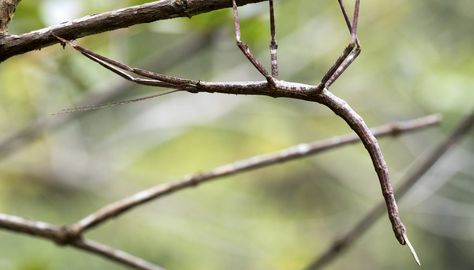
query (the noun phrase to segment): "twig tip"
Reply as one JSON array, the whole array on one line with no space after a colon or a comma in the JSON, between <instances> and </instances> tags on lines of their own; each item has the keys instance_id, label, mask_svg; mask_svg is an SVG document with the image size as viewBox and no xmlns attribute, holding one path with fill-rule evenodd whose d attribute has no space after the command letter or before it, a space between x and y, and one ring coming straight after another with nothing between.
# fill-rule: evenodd
<instances>
[{"instance_id":1,"label":"twig tip","mask_svg":"<svg viewBox=\"0 0 474 270\"><path fill-rule=\"evenodd\" d=\"M413 257L418 265L421 266L421 263L419 258L413 246L409 240L407 235L404 232L403 236L406 243Z\"/></svg>"}]
</instances>

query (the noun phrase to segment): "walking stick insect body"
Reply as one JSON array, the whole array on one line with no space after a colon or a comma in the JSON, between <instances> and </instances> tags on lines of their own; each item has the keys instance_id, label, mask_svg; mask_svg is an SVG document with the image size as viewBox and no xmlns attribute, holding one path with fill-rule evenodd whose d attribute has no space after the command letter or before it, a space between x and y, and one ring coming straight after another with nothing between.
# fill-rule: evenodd
<instances>
[{"instance_id":1,"label":"walking stick insect body","mask_svg":"<svg viewBox=\"0 0 474 270\"><path fill-rule=\"evenodd\" d=\"M264 95L268 96L293 98L317 102L328 107L347 122L350 127L358 134L365 146L371 158L378 176L393 231L400 244L408 246L417 263L420 263L415 251L408 239L405 227L401 221L386 163L376 140L360 116L344 101L330 93L328 89L344 72L360 54L361 50L357 34L360 4L360 0L355 0L353 16L351 21L342 0L337 1L350 34L350 42L345 48L340 56L316 85L309 85L284 81L277 79L278 75L277 48L274 9L274 0L269 0L270 26L270 47L271 73L262 65L253 54L248 45L241 40L240 22L239 18L238 7L236 0L232 0L232 9L236 43L238 48L265 79L265 81L251 82L208 82L180 78L161 74L126 65L91 51L63 38L56 36L64 45L68 44L88 58L127 80L143 85L163 87L175 90L147 97L110 104L114 105L133 102L178 91L186 91L194 93L201 92L254 95ZM99 105L73 108L60 113L95 109L104 107ZM128 73L138 75L138 77L133 76Z\"/></svg>"}]
</instances>

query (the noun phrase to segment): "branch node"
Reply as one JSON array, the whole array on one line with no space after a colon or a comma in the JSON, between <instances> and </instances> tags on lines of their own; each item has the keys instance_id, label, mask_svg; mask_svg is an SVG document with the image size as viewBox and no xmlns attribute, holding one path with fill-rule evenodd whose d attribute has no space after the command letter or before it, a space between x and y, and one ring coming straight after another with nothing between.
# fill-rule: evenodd
<instances>
[{"instance_id":1,"label":"branch node","mask_svg":"<svg viewBox=\"0 0 474 270\"><path fill-rule=\"evenodd\" d=\"M178 9L180 13L184 15L185 17L192 18L192 16L188 11L188 1L186 0L175 0L173 4L173 6L174 6Z\"/></svg>"},{"instance_id":2,"label":"branch node","mask_svg":"<svg viewBox=\"0 0 474 270\"><path fill-rule=\"evenodd\" d=\"M396 122L392 124L390 128L394 137L399 137L397 136L401 135L402 131L402 127L401 127L399 122Z\"/></svg>"},{"instance_id":3,"label":"branch node","mask_svg":"<svg viewBox=\"0 0 474 270\"><path fill-rule=\"evenodd\" d=\"M189 178L189 182L192 187L196 187L203 181L201 180L205 178L205 175L201 173L196 173L198 174L192 175Z\"/></svg>"},{"instance_id":4,"label":"branch node","mask_svg":"<svg viewBox=\"0 0 474 270\"><path fill-rule=\"evenodd\" d=\"M58 36L54 33L51 34L55 37L55 38L59 40L59 42L63 49L65 49L66 46L69 41Z\"/></svg>"},{"instance_id":5,"label":"branch node","mask_svg":"<svg viewBox=\"0 0 474 270\"><path fill-rule=\"evenodd\" d=\"M82 239L82 235L73 227L68 225L60 227L60 228L57 232L56 238L54 240L57 245L62 246L70 245L75 242L76 242L81 239Z\"/></svg>"}]
</instances>

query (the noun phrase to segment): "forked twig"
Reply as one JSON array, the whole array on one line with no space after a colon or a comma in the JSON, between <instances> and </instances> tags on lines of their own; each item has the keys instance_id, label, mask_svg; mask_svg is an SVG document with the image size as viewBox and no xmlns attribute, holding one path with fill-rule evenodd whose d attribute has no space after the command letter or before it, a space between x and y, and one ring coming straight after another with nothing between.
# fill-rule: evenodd
<instances>
[{"instance_id":1,"label":"forked twig","mask_svg":"<svg viewBox=\"0 0 474 270\"><path fill-rule=\"evenodd\" d=\"M246 57L263 76L267 79L268 83L272 85L274 84L274 80L273 78L263 66L256 58L250 50L250 49L247 44L242 41L241 38L240 22L237 3L236 0L232 0L233 7L232 5L232 7L234 23L235 37L237 46L242 52Z\"/></svg>"},{"instance_id":2,"label":"forked twig","mask_svg":"<svg viewBox=\"0 0 474 270\"><path fill-rule=\"evenodd\" d=\"M382 216L385 210L385 206L383 202L380 202L370 211L353 226L352 229L345 234L340 236L319 256L304 269L309 270L314 270L321 269L340 255L352 245L359 238ZM474 109L470 114L466 116L450 135L435 148L434 150L417 168L407 175L401 186L395 191L399 199L403 197L422 177L430 168L456 144L474 127Z\"/></svg>"},{"instance_id":3,"label":"forked twig","mask_svg":"<svg viewBox=\"0 0 474 270\"><path fill-rule=\"evenodd\" d=\"M407 237L405 227L401 221L390 180L387 166L377 141L360 116L343 100L332 94L328 89L343 73L359 55L361 50L357 34L360 0L356 0L352 20L348 15L342 0L337 0L352 39L337 60L324 76L318 85L310 85L278 80L277 48L273 0L269 0L270 20L270 36L271 73L256 59L246 44L241 40L240 25L236 0L232 1L236 42L238 47L258 71L265 77L266 81L242 82L208 82L169 76L129 66L91 51L65 39L73 36L50 28L48 36L49 40L39 45L26 46L26 50L48 45L53 42L51 35L64 44L68 44L80 52L86 57L125 79L138 84L163 87L176 90L156 95L157 96L178 91L186 91L192 93L200 92L281 97L312 101L325 105L338 115L354 130L368 151L379 179L390 221L397 240L403 245L407 244L418 263L418 258ZM16 217L0 215L0 228L40 236L64 245L70 245L97 254L138 269L161 269L140 259L90 240L82 239L82 233L137 206L159 197L218 178L295 159L337 146L357 141L357 136L336 139L323 144L301 145L273 155L265 155L219 167L206 173L190 176L176 182L158 186L141 192L105 207L70 226L59 227L49 224L26 220ZM150 7L162 4L175 8L170 14L192 16L188 11L188 1L166 1L150 3ZM390 126L386 134L395 134L405 130L397 126ZM0 56L1 61L19 52L11 52ZM432 118L421 126L428 126L440 120ZM439 147L438 155L442 155L450 145ZM81 107L74 110L84 110L97 109L98 107ZM243 0L238 3L258 2L261 0ZM128 103L150 98L146 97L135 100L124 101ZM191 1L197 6L202 5L203 1ZM377 215L383 212L383 205L377 211ZM85 33L79 33L73 37L85 36ZM123 103L119 102L104 106L110 106ZM216 9L224 4L218 3ZM127 14L136 10L131 8ZM97 32L106 31L101 28ZM9 36L4 40L10 40Z\"/></svg>"},{"instance_id":4,"label":"forked twig","mask_svg":"<svg viewBox=\"0 0 474 270\"><path fill-rule=\"evenodd\" d=\"M298 83L282 81L272 77L251 53L247 45L240 40L240 23L237 8L236 1L232 0L233 6L234 24L236 35L237 45L248 59L266 79L266 82L208 82L185 79L160 74L126 65L98 54L57 36L62 43L69 44L88 58L124 78L138 84L158 86L187 91L193 93L201 92L252 95L261 95L292 98L317 102L326 106L343 119L356 133L362 141L370 156L379 180L394 233L400 244L405 245L408 241L405 227L401 221L389 175L387 166L377 141L361 117L343 100L330 93L327 88L338 78L360 53L359 43L357 39L357 24L359 12L360 1L356 0L352 24L348 23L347 15L341 1L338 2L350 29L352 41L346 48L341 56L326 74L319 85L309 85ZM412 254L417 259L414 249L409 245ZM127 71L140 77L130 76Z\"/></svg>"},{"instance_id":5,"label":"forked twig","mask_svg":"<svg viewBox=\"0 0 474 270\"><path fill-rule=\"evenodd\" d=\"M60 227L43 222L30 220L0 213L0 228L7 230L39 237L53 241L62 245L69 245L137 269L146 270L157 270L161 268L150 263L119 250L114 249L97 242L83 238L85 232L105 222L149 201L165 195L219 178L274 165L314 155L338 147L358 142L358 136L351 134L317 142L297 145L272 154L258 156L219 167L206 173L184 178L175 182L165 184L143 191L105 207L71 225ZM380 137L389 136L395 136L421 130L439 124L441 119L437 114L407 121L387 124L373 129L373 134ZM380 212L384 211L383 203L380 207Z\"/></svg>"},{"instance_id":6,"label":"forked twig","mask_svg":"<svg viewBox=\"0 0 474 270\"><path fill-rule=\"evenodd\" d=\"M212 180L274 165L314 155L331 149L349 144L359 142L359 137L353 134L337 137L322 141L293 146L275 153L256 156L221 166L209 171L185 177L176 181L159 185L135 194L106 206L91 214L74 224L68 226L72 234L79 235L99 225L132 209L145 203L163 196L188 188L194 187L198 185ZM372 130L373 134L380 137L397 135L426 128L440 123L440 118L437 114L404 122L397 122L378 127Z\"/></svg>"},{"instance_id":7,"label":"forked twig","mask_svg":"<svg viewBox=\"0 0 474 270\"><path fill-rule=\"evenodd\" d=\"M356 0L354 10L352 24L350 21L349 17L345 8L342 0L338 0L338 3L351 35L351 41L344 50L342 54L324 76L320 83L327 88L333 84L353 62L359 55L361 51L360 44L357 37L357 30L360 5L360 0Z\"/></svg>"},{"instance_id":8,"label":"forked twig","mask_svg":"<svg viewBox=\"0 0 474 270\"><path fill-rule=\"evenodd\" d=\"M350 23L342 1L338 1L351 34L351 42L323 78L320 84L314 86L282 81L278 80L270 75L265 69L255 58L246 44L241 41L240 26L236 1L232 0L235 30L237 45L248 59L266 79L267 83L257 82L235 83L224 82L220 83L215 83L191 80L168 76L137 68L131 67L93 52L60 37L56 37L62 42L69 44L88 58L124 78L139 84L164 87L191 92L214 92L238 94L267 95L277 97L288 97L314 101L327 106L348 123L351 128L356 132L368 151L378 176L393 230L398 241L403 245L407 244L408 240L405 227L400 219L397 205L394 196L386 164L377 141L360 116L343 100L330 93L327 89L346 69L360 53L359 43L357 39L357 29L360 1L356 0L352 24ZM272 26L271 24L272 42L274 39L274 27L272 3L270 2ZM411 245L408 246L417 260L417 258ZM130 76L127 72L133 73L141 77Z\"/></svg>"},{"instance_id":9,"label":"forked twig","mask_svg":"<svg viewBox=\"0 0 474 270\"><path fill-rule=\"evenodd\" d=\"M95 241L85 239L80 236L73 238L68 238L69 235L66 234L64 228L53 225L45 222L30 220L15 216L0 214L0 228L19 233L31 235L52 241L60 245L65 245L74 247L102 257L129 267L140 270L163 270L163 268L152 264L140 258L127 253L121 250L115 249Z\"/></svg>"}]
</instances>

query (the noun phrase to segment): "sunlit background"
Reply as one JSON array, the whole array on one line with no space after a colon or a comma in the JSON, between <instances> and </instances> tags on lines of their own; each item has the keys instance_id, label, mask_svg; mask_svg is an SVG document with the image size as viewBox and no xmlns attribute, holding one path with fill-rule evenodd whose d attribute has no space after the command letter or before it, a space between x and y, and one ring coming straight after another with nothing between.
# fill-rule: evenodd
<instances>
[{"instance_id":1,"label":"sunlit background","mask_svg":"<svg viewBox=\"0 0 474 270\"><path fill-rule=\"evenodd\" d=\"M279 150L295 144L323 139L351 132L344 122L320 105L302 101L261 97L180 93L142 102L79 114L51 115L61 110L80 104L106 103L154 94L165 89L134 85L104 69L68 47L54 46L14 57L0 64L0 212L60 224L71 223L102 206L140 190L243 158ZM308 158L216 181L163 198L135 210L91 232L87 236L144 258L168 269L301 269L325 250L335 238L346 232L381 199L380 187L367 154L361 145L353 145ZM396 187L403 179L405 174L416 167L474 106L474 4L473 0L390 1L362 0L359 30L363 53L330 90L348 101L365 119L370 126L437 113L445 117L442 125L425 131L380 141ZM198 16L145 24L79 39L79 44L122 62L166 74L201 80L261 80L260 76L235 46L231 13L228 9ZM426 269L474 269L474 137L472 133L439 161L400 202L402 216ZM335 0L276 1L277 30L281 79L316 84L349 42L350 37ZM43 269L124 269L115 264L70 248L61 248L47 241L0 230L0 269L36 270ZM418 269L406 249L397 244L385 215L374 227L326 269ZM117 0L22 0L10 27L11 34L19 34L87 15L148 2ZM267 2L240 8L243 38L267 67L269 34Z\"/></svg>"}]
</instances>

